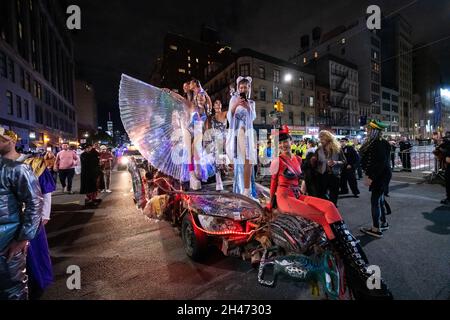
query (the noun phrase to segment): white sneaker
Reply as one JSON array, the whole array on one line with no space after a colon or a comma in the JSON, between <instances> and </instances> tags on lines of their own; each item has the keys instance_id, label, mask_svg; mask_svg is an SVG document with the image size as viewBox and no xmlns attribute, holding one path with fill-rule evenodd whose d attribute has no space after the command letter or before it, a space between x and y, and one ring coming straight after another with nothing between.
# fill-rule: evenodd
<instances>
[{"instance_id":1,"label":"white sneaker","mask_svg":"<svg viewBox=\"0 0 450 320\"><path fill-rule=\"evenodd\" d=\"M221 174L220 173L216 173L216 191L222 191L224 190L223 183L221 178Z\"/></svg>"},{"instance_id":2,"label":"white sneaker","mask_svg":"<svg viewBox=\"0 0 450 320\"><path fill-rule=\"evenodd\" d=\"M190 175L190 189L194 190L195 191L200 190L202 188L201 181L196 177L194 172L191 172Z\"/></svg>"},{"instance_id":3,"label":"white sneaker","mask_svg":"<svg viewBox=\"0 0 450 320\"><path fill-rule=\"evenodd\" d=\"M66 193L66 188L65 186L62 190L62 193Z\"/></svg>"},{"instance_id":4,"label":"white sneaker","mask_svg":"<svg viewBox=\"0 0 450 320\"><path fill-rule=\"evenodd\" d=\"M112 193L112 192L109 188L108 190L107 188L106 193Z\"/></svg>"}]
</instances>

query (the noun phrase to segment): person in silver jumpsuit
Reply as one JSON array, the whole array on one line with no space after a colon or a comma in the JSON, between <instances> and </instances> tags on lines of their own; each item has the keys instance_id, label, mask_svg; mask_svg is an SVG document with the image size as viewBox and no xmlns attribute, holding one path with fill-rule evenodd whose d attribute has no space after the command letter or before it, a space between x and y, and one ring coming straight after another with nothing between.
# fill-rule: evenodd
<instances>
[{"instance_id":1,"label":"person in silver jumpsuit","mask_svg":"<svg viewBox=\"0 0 450 320\"><path fill-rule=\"evenodd\" d=\"M30 166L16 161L10 157L14 153L17 140L17 134L0 127L0 300L23 300L28 299L28 293L26 269L26 249L29 241L34 238L40 224L43 200L39 183Z\"/></svg>"}]
</instances>

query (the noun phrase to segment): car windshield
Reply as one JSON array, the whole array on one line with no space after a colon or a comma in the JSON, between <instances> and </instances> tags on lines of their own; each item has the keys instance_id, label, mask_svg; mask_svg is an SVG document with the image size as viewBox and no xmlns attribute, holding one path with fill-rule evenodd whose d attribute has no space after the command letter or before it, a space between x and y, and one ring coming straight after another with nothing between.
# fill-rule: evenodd
<instances>
[{"instance_id":1,"label":"car windshield","mask_svg":"<svg viewBox=\"0 0 450 320\"><path fill-rule=\"evenodd\" d=\"M126 156L141 156L140 152L137 150L128 150L126 151L125 151L123 155Z\"/></svg>"}]
</instances>

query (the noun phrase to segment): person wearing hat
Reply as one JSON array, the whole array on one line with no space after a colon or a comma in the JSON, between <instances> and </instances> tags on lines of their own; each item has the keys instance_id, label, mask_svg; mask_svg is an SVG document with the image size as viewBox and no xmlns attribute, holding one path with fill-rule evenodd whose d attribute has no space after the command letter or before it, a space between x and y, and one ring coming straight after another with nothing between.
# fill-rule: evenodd
<instances>
[{"instance_id":1,"label":"person wearing hat","mask_svg":"<svg viewBox=\"0 0 450 320\"><path fill-rule=\"evenodd\" d=\"M111 181L111 176L112 164L114 159L112 154L104 144L100 148L101 152L100 153L100 167L102 171L104 180L105 189L102 190L102 192L111 193L110 187Z\"/></svg>"},{"instance_id":2,"label":"person wearing hat","mask_svg":"<svg viewBox=\"0 0 450 320\"><path fill-rule=\"evenodd\" d=\"M41 216L44 203L42 194L38 179L29 165L16 161L20 156L15 149L18 136L13 132L0 127L0 173L0 193L3 197L0 206L0 300L23 300L28 299L28 278L26 274L26 264L28 242L34 239L41 223Z\"/></svg>"},{"instance_id":3,"label":"person wearing hat","mask_svg":"<svg viewBox=\"0 0 450 320\"><path fill-rule=\"evenodd\" d=\"M383 232L389 229L389 225L386 218L386 211L384 203L384 196L392 176L392 172L390 166L390 144L382 137L382 133L387 127L387 125L378 120L372 120L368 125L368 135L366 141L360 150L361 158L361 165L366 175L366 184L371 192L371 204L372 224L372 228L361 228L361 232L374 237L379 238L383 237Z\"/></svg>"},{"instance_id":4,"label":"person wearing hat","mask_svg":"<svg viewBox=\"0 0 450 320\"><path fill-rule=\"evenodd\" d=\"M81 175L80 194L86 194L85 205L88 207L92 206L96 206L101 203L101 199L97 199L98 192L97 183L98 178L100 170L99 163L99 158L98 154L91 144L84 144L81 148L85 151L80 155L81 165Z\"/></svg>"},{"instance_id":5,"label":"person wearing hat","mask_svg":"<svg viewBox=\"0 0 450 320\"><path fill-rule=\"evenodd\" d=\"M356 167L359 161L360 161L358 152L355 149L352 144L350 144L348 138L344 138L340 139L342 150L344 154L347 161L346 166L342 170L340 184L340 194L349 194L348 185L349 185L352 192L355 198L359 198L360 191L359 191L357 182L356 177Z\"/></svg>"}]
</instances>

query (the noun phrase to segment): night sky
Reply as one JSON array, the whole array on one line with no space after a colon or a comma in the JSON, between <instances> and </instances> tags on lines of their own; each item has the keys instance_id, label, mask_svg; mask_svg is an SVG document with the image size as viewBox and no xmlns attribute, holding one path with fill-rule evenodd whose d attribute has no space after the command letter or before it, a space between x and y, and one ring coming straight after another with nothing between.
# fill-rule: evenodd
<instances>
[{"instance_id":1,"label":"night sky","mask_svg":"<svg viewBox=\"0 0 450 320\"><path fill-rule=\"evenodd\" d=\"M385 16L397 11L402 14L413 27L413 44L429 44L450 35L450 1L442 0L409 0L383 1L369 0L309 1L277 0L241 1L237 0L209 1L179 1L111 0L107 1L75 0L70 3L80 5L82 13L82 29L73 34L78 77L87 81L95 87L99 109L99 125L105 127L108 113L111 112L115 123L119 125L120 119L117 103L119 79L122 72L148 82L155 58L162 54L163 39L167 31L178 33L190 38L200 39L201 24L206 24L218 30L224 43L229 44L235 50L246 47L287 60L298 50L302 33L310 33L315 26L321 26L324 33L341 24L346 25L365 14L366 8L373 3L379 5ZM441 65L443 80L446 86L450 86L450 38L432 45L432 55Z\"/></svg>"}]
</instances>

